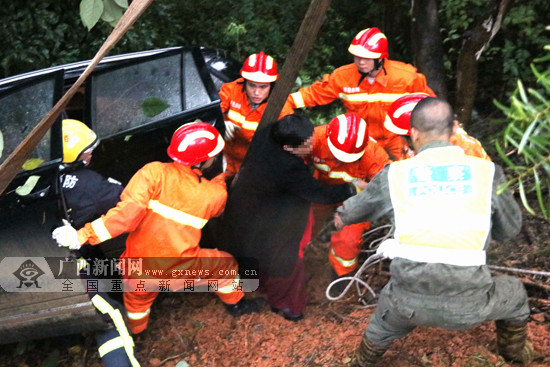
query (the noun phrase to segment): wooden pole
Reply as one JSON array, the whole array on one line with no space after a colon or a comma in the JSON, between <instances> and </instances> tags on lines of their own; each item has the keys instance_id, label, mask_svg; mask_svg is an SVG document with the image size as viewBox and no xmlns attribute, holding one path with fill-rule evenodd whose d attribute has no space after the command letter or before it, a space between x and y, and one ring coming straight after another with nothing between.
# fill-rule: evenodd
<instances>
[{"instance_id":1,"label":"wooden pole","mask_svg":"<svg viewBox=\"0 0 550 367\"><path fill-rule=\"evenodd\" d=\"M261 129L278 120L281 111L287 98L290 93L301 68L317 36L319 29L323 23L326 12L330 6L331 0L312 0L310 4L304 19L292 45L284 64L278 80L268 100L266 108L257 129Z\"/></svg>"},{"instance_id":2,"label":"wooden pole","mask_svg":"<svg viewBox=\"0 0 550 367\"><path fill-rule=\"evenodd\" d=\"M154 0L133 0L109 36L84 71L73 85L10 155L6 159L0 166L0 195L17 174L25 162L43 137L53 124L77 90L104 56L110 51Z\"/></svg>"}]
</instances>

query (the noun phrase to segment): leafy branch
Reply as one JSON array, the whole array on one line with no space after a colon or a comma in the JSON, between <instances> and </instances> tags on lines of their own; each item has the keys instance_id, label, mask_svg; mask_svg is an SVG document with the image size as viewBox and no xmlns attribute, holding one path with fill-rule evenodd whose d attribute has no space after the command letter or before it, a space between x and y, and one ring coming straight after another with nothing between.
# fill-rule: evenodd
<instances>
[{"instance_id":1,"label":"leafy branch","mask_svg":"<svg viewBox=\"0 0 550 367\"><path fill-rule=\"evenodd\" d=\"M550 220L550 65L546 65L546 69L543 73L533 64L529 67L536 78L536 87L526 89L520 80L510 99L510 105L505 105L495 101L496 106L505 113L509 121L508 125L503 133L502 142L496 141L497 151L504 162L514 175L501 190L511 186L517 187L522 203L527 211L534 215L542 215L546 220ZM550 54L533 62L540 63L550 61ZM530 202L534 200L538 206L535 210ZM550 46L546 46L545 50L550 50Z\"/></svg>"},{"instance_id":2,"label":"leafy branch","mask_svg":"<svg viewBox=\"0 0 550 367\"><path fill-rule=\"evenodd\" d=\"M107 23L113 27L115 26L123 14L126 8L128 8L128 0L81 0L80 5L80 18L89 31L98 23L100 19Z\"/></svg>"}]
</instances>

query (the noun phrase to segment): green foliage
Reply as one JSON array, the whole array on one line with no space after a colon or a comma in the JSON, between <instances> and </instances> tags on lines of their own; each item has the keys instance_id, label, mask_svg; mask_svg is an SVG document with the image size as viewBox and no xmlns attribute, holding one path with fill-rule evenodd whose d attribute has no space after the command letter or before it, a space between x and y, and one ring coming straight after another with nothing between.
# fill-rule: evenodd
<instances>
[{"instance_id":1,"label":"green foliage","mask_svg":"<svg viewBox=\"0 0 550 367\"><path fill-rule=\"evenodd\" d=\"M311 0L242 0L230 2L219 0L185 1L179 0L153 1L146 11L109 54L118 54L172 46L193 45L225 49L241 63L250 54L261 50L273 56L281 69ZM81 0L74 2L63 0L27 0L23 1L7 1L0 10L4 26L0 28L0 78L42 68L89 59L93 57L128 4L128 0ZM309 85L337 67L353 61L347 49L354 35L364 28L378 26L388 37L391 58L411 63L414 59L410 47L410 18L411 4L409 0L396 0L389 2L368 2L353 0L341 0L332 2L316 40L300 72L302 85ZM479 67L479 80L476 99L476 109L483 114L483 109L494 110L492 99L503 100L515 86L515 80L521 78L527 85L535 82L528 66L541 52L543 45L550 43L550 39L543 29L550 7L548 0L532 0L528 2L515 2L503 22L502 28L482 55ZM439 12L449 89L451 100L456 82L456 65L464 33L485 13L488 2L484 0L440 0ZM337 112L339 106L318 110L319 114ZM88 15L82 16L78 4L86 5Z\"/></svg>"},{"instance_id":2,"label":"green foliage","mask_svg":"<svg viewBox=\"0 0 550 367\"><path fill-rule=\"evenodd\" d=\"M100 19L104 21L113 27L115 26L125 10L128 6L127 0L81 0L80 5L80 16L84 25L90 30L97 24Z\"/></svg>"},{"instance_id":3,"label":"green foliage","mask_svg":"<svg viewBox=\"0 0 550 367\"><path fill-rule=\"evenodd\" d=\"M156 97L148 97L142 102L141 107L142 110L145 115L150 118L155 116L159 114L163 111L170 106L166 101L160 98Z\"/></svg>"},{"instance_id":4,"label":"green foliage","mask_svg":"<svg viewBox=\"0 0 550 367\"><path fill-rule=\"evenodd\" d=\"M536 79L536 86L525 89L524 83L520 80L510 99L509 106L494 102L504 112L510 121L503 134L502 141L497 141L497 150L508 168L513 172L514 177L508 181L506 187L510 186L518 190L524 207L533 215L542 215L546 220L550 220L550 65L548 56L536 61L544 67L545 71L541 71L535 65L531 65L531 71Z\"/></svg>"},{"instance_id":5,"label":"green foliage","mask_svg":"<svg viewBox=\"0 0 550 367\"><path fill-rule=\"evenodd\" d=\"M80 15L84 25L90 30L99 20L103 12L104 6L102 0L82 0L80 4Z\"/></svg>"},{"instance_id":6,"label":"green foliage","mask_svg":"<svg viewBox=\"0 0 550 367\"><path fill-rule=\"evenodd\" d=\"M481 55L479 66L479 78L476 99L476 109L480 112L490 113L488 109L493 107L491 100L496 99L504 99L510 91L515 88L515 80L519 78L529 84L535 82L533 75L529 71L529 64L539 56L543 46L550 42L550 38L544 32L544 26L547 22L547 15L550 11L550 3L546 0L531 0L527 2L514 2L503 20L501 29ZM444 40L445 56L444 64L447 72L448 86L451 96L456 87L456 66L460 50L462 46L462 38L473 24L484 16L488 10L488 6L491 2L484 0L441 0L439 10L442 39Z\"/></svg>"}]
</instances>

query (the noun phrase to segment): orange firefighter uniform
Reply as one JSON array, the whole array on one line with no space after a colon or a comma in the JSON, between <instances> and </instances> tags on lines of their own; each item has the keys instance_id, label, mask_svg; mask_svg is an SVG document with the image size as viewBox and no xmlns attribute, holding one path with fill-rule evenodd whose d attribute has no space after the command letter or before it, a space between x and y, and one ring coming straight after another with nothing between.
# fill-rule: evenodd
<instances>
[{"instance_id":1,"label":"orange firefighter uniform","mask_svg":"<svg viewBox=\"0 0 550 367\"><path fill-rule=\"evenodd\" d=\"M312 160L315 167L315 176L318 180L327 185L332 185L344 183L352 183L359 179L370 181L385 165L390 163L388 155L376 142L370 139L364 153L360 159L349 163L342 162L336 159L330 150L327 141L327 125L315 127L313 138ZM357 267L357 258L361 249L361 236L369 227L371 223L367 222L345 226L342 230L335 233L331 236L331 248L329 254L329 261L338 276L352 272ZM340 204L332 205L318 205L313 206L317 212L316 218L318 221L330 214Z\"/></svg>"},{"instance_id":2,"label":"orange firefighter uniform","mask_svg":"<svg viewBox=\"0 0 550 367\"><path fill-rule=\"evenodd\" d=\"M459 127L453 135L449 138L450 143L461 148L467 156L471 156L481 158L490 161L492 161L490 157L486 152L479 141L475 138L467 134L465 130ZM406 145L403 159L411 158L411 157L415 156L415 152L407 145Z\"/></svg>"},{"instance_id":3,"label":"orange firefighter uniform","mask_svg":"<svg viewBox=\"0 0 550 367\"><path fill-rule=\"evenodd\" d=\"M143 258L143 268L165 271L159 278L173 278L173 274L167 276L172 269L209 270L209 274L204 274L201 279L218 278L215 274L238 274L238 266L235 260L230 254L214 249L203 249L199 247L201 229L211 217L219 216L224 208L227 196L223 174L209 181L201 177L200 171L178 163L166 163L154 162L146 165L134 175L121 195L121 201L113 208L96 220L87 224L77 232L80 243L96 244L129 231L125 252L121 256L121 262L126 258ZM132 333L139 333L146 328L151 306L158 293L142 291L124 291L124 299L129 327ZM243 292L235 290L232 284L235 279L234 275L232 279L224 279L219 285L217 294L225 304L235 304L244 296ZM127 273L124 280L126 285L136 281L132 274Z\"/></svg>"},{"instance_id":4,"label":"orange firefighter uniform","mask_svg":"<svg viewBox=\"0 0 550 367\"><path fill-rule=\"evenodd\" d=\"M450 142L454 145L461 147L467 156L471 156L480 158L485 159L491 161L491 159L486 152L479 141L473 137L467 134L466 131L459 127L456 131L457 132L450 137Z\"/></svg>"},{"instance_id":5,"label":"orange firefighter uniform","mask_svg":"<svg viewBox=\"0 0 550 367\"><path fill-rule=\"evenodd\" d=\"M244 89L244 78L240 78L235 81L223 84L219 93L221 100L221 109L224 115L224 119L229 120L239 128L234 134L234 138L225 142L224 156L226 161L227 166L225 172L228 177L234 176L240 167L249 145L261 119L266 107L266 103L262 103L254 109L251 105ZM294 112L289 103L286 103L281 111L280 118Z\"/></svg>"},{"instance_id":6,"label":"orange firefighter uniform","mask_svg":"<svg viewBox=\"0 0 550 367\"><path fill-rule=\"evenodd\" d=\"M408 93L420 92L435 96L434 92L427 86L425 76L417 72L415 67L409 64L386 59L383 68L372 83L360 74L355 64L348 64L336 69L330 74L325 74L321 80L290 95L288 100L293 108L308 107L327 104L337 99L341 99L347 112L354 112L366 121L369 128L369 135L395 159L400 159L403 151L403 141L397 135L384 129L384 122L387 111L392 102Z\"/></svg>"}]
</instances>

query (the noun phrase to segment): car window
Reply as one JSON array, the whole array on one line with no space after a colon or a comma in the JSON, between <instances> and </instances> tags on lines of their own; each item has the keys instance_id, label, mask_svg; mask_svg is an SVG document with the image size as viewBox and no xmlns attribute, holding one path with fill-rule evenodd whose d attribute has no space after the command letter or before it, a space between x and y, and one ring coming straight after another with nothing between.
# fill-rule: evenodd
<instances>
[{"instance_id":1,"label":"car window","mask_svg":"<svg viewBox=\"0 0 550 367\"><path fill-rule=\"evenodd\" d=\"M90 105L94 131L101 137L109 136L157 120L179 113L183 110L181 57L179 53L113 69L108 69L92 74L91 79L91 101Z\"/></svg>"},{"instance_id":2,"label":"car window","mask_svg":"<svg viewBox=\"0 0 550 367\"><path fill-rule=\"evenodd\" d=\"M0 95L0 146L0 163L3 163L8 156L12 153L30 132L42 119L51 109L56 101L55 96L60 96L56 91L57 88L61 88L58 77L62 74L56 72L48 75L43 75L31 82L27 82L22 85L15 82L8 86L2 88ZM33 166L57 157L52 157L51 131L48 131L37 146L29 158L30 160L34 160Z\"/></svg>"},{"instance_id":3,"label":"car window","mask_svg":"<svg viewBox=\"0 0 550 367\"><path fill-rule=\"evenodd\" d=\"M186 109L190 109L210 103L211 101L200 75L192 53L193 52L185 52L184 57L185 67L184 65L185 87L185 97Z\"/></svg>"}]
</instances>

